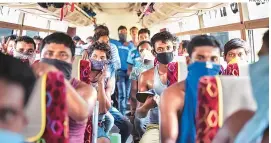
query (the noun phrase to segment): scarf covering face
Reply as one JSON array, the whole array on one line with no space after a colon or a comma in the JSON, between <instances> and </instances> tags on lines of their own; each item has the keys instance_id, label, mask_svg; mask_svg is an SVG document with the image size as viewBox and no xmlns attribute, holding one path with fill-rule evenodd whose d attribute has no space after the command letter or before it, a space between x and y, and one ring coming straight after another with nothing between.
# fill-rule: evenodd
<instances>
[{"instance_id":1,"label":"scarf covering face","mask_svg":"<svg viewBox=\"0 0 271 143\"><path fill-rule=\"evenodd\" d=\"M30 64L34 63L35 59L36 54L35 56L35 54L31 55L24 54L19 52L15 50L13 52L13 57L23 60L28 60Z\"/></svg>"},{"instance_id":2,"label":"scarf covering face","mask_svg":"<svg viewBox=\"0 0 271 143\"><path fill-rule=\"evenodd\" d=\"M194 63L188 66L188 73L186 81L185 99L185 103L183 109L183 111L181 117L179 121L179 134L177 143L195 143L196 139L196 120L195 122L196 116L197 97L198 89L198 83L201 77L206 76L213 76L218 75L218 74L220 70L220 65L208 62L194 62Z\"/></svg>"},{"instance_id":3,"label":"scarf covering face","mask_svg":"<svg viewBox=\"0 0 271 143\"><path fill-rule=\"evenodd\" d=\"M256 99L257 106L257 110L254 115L244 126L237 136L234 142L235 143L252 143L261 142L264 132L268 127L269 125L269 55L265 56L260 57L258 62L255 63L250 65L249 70L253 94L255 101Z\"/></svg>"},{"instance_id":4,"label":"scarf covering face","mask_svg":"<svg viewBox=\"0 0 271 143\"><path fill-rule=\"evenodd\" d=\"M104 67L104 66L109 64L109 61L105 60L101 61L93 60L95 59L90 59L91 65L91 70L98 71L102 71Z\"/></svg>"},{"instance_id":5,"label":"scarf covering face","mask_svg":"<svg viewBox=\"0 0 271 143\"><path fill-rule=\"evenodd\" d=\"M49 64L54 66L63 73L66 79L69 80L71 79L72 66L73 65L66 62L59 60L55 59L51 59L43 58L42 57L41 62Z\"/></svg>"}]
</instances>

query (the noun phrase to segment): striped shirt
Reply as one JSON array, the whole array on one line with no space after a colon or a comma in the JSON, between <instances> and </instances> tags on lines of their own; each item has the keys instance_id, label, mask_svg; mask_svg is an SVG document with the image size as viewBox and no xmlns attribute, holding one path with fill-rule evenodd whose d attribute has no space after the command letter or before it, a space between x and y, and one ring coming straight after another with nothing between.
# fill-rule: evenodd
<instances>
[{"instance_id":1,"label":"striped shirt","mask_svg":"<svg viewBox=\"0 0 271 143\"><path fill-rule=\"evenodd\" d=\"M111 51L112 61L114 69L115 70L117 70L121 68L120 56L119 55L118 48L112 43L110 43Z\"/></svg>"}]
</instances>

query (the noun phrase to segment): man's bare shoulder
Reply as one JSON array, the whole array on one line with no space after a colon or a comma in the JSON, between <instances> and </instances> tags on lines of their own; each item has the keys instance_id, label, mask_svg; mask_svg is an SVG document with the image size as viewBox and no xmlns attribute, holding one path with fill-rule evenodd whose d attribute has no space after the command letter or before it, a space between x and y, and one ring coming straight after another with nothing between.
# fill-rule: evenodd
<instances>
[{"instance_id":1,"label":"man's bare shoulder","mask_svg":"<svg viewBox=\"0 0 271 143\"><path fill-rule=\"evenodd\" d=\"M82 81L77 81L79 82L77 87L76 90L84 91L92 93L97 91L96 90L93 86L92 86Z\"/></svg>"},{"instance_id":2,"label":"man's bare shoulder","mask_svg":"<svg viewBox=\"0 0 271 143\"><path fill-rule=\"evenodd\" d=\"M142 78L143 77L147 77L146 76L148 77L149 75L153 75L154 73L154 67L150 69L141 73Z\"/></svg>"},{"instance_id":3,"label":"man's bare shoulder","mask_svg":"<svg viewBox=\"0 0 271 143\"><path fill-rule=\"evenodd\" d=\"M185 88L185 81L181 81L181 82L176 83L172 85L166 89L164 90L164 94L162 95L165 95L169 97L176 97L177 95L177 98L180 98L180 96L184 96Z\"/></svg>"}]
</instances>

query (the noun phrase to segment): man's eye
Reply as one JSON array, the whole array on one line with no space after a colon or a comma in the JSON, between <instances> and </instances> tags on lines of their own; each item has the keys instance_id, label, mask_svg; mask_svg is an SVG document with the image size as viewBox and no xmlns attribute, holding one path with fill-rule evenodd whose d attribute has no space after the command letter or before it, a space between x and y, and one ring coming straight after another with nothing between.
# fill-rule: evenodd
<instances>
[{"instance_id":1,"label":"man's eye","mask_svg":"<svg viewBox=\"0 0 271 143\"><path fill-rule=\"evenodd\" d=\"M17 112L16 111L12 109L7 108L5 109L0 109L0 121L4 122L8 122L10 120L14 117L16 116Z\"/></svg>"}]
</instances>

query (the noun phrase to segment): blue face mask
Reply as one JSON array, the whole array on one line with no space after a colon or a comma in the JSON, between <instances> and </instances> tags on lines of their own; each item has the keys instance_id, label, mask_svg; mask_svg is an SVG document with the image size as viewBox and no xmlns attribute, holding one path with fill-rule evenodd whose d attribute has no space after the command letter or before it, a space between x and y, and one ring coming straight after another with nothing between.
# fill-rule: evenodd
<instances>
[{"instance_id":1,"label":"blue face mask","mask_svg":"<svg viewBox=\"0 0 271 143\"><path fill-rule=\"evenodd\" d=\"M198 85L200 78L204 76L214 76L219 74L220 69L220 65L209 62L195 62L188 66L188 75L186 79L185 102L183 109L183 110L179 124L179 134L178 143L191 142L195 142L196 136L196 126L195 124L196 112Z\"/></svg>"},{"instance_id":2,"label":"blue face mask","mask_svg":"<svg viewBox=\"0 0 271 143\"><path fill-rule=\"evenodd\" d=\"M24 137L21 135L20 134L5 130L1 129L0 130L0 142L3 143L24 143Z\"/></svg>"}]
</instances>

